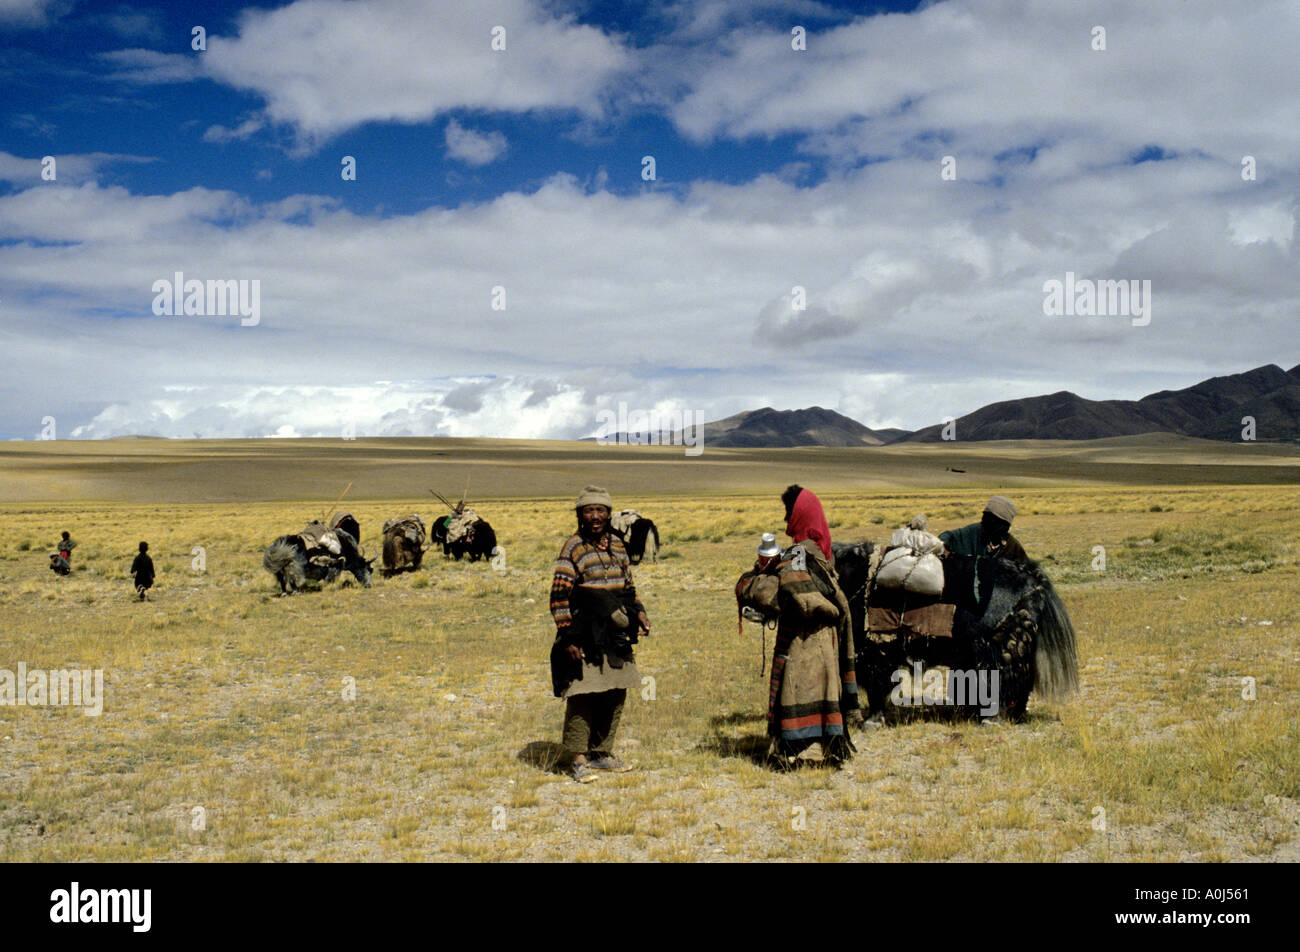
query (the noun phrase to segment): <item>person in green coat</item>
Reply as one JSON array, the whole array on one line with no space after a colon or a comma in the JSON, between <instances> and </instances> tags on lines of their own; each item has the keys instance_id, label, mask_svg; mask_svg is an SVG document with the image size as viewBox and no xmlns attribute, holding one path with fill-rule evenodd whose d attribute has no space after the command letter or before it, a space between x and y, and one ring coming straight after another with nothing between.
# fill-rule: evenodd
<instances>
[{"instance_id":1,"label":"person in green coat","mask_svg":"<svg viewBox=\"0 0 1300 952\"><path fill-rule=\"evenodd\" d=\"M1029 560L1023 545L1009 532L1016 513L1015 505L1007 497L996 495L988 500L980 522L940 533L939 537L945 544L945 555L952 554L974 558L999 557L1023 562Z\"/></svg>"}]
</instances>

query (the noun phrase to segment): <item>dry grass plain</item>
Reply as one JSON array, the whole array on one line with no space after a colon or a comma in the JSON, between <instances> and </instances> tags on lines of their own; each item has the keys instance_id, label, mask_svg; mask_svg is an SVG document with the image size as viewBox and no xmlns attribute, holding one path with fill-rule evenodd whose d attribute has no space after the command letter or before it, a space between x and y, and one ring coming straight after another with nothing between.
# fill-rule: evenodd
<instances>
[{"instance_id":1,"label":"dry grass plain","mask_svg":"<svg viewBox=\"0 0 1300 952\"><path fill-rule=\"evenodd\" d=\"M0 706L0 860L1300 860L1300 460L1293 449L1165 444L921 447L912 452L708 451L697 461L644 449L651 473L580 444L545 450L482 444L477 465L451 453L440 469L388 458L404 445L346 447L292 499L280 499L285 458L331 452L310 442L216 447L205 465L201 445L143 442L5 446L0 484L0 668L103 668L106 700L98 718L70 708ZM1027 724L990 728L931 719L854 735L859 752L845 769L774 774L760 765L765 705L758 628L738 635L731 583L751 561L758 533L780 529L779 490L795 478L822 494L837 539L877 538L920 509L937 530L974 521L991 488L1009 489L1022 509L1015 531L1056 580L1079 633L1083 695L1057 708L1032 700ZM589 478L608 481L617 501L653 516L663 530L663 559L635 571L654 629L637 656L655 699L630 698L619 747L640 769L581 787L544 768L557 740L562 705L550 696L546 657L553 632L546 607L551 560L571 526L570 492ZM383 518L413 509L432 515L427 484L458 493L468 472L506 551L501 570L431 557L421 573L280 599L259 562L264 545L318 512L360 468L368 474L348 499L372 555ZM152 602L133 602L127 571L138 540L148 539L160 574ZM54 578L45 563L61 528L79 540L72 577ZM1106 547L1106 571L1092 570L1096 545ZM48 497L60 480L76 503ZM194 546L205 548L205 570L192 568ZM1245 677L1255 679L1256 699L1243 699Z\"/></svg>"}]
</instances>

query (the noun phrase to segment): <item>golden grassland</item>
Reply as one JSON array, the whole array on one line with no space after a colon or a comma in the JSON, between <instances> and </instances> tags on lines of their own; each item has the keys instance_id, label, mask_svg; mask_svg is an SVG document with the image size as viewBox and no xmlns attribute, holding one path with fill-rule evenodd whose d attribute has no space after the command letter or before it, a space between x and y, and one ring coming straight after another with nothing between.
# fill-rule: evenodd
<instances>
[{"instance_id":1,"label":"golden grassland","mask_svg":"<svg viewBox=\"0 0 1300 952\"><path fill-rule=\"evenodd\" d=\"M1214 442L1159 434L1090 441L947 442L854 448L732 449L709 446L707 429L702 453L692 457L680 446L597 446L591 442L528 441L435 438L387 439L17 441L0 443L0 502L187 502L331 500L350 482L350 500L388 500L437 490L456 497L468 483L472 499L567 497L587 481L616 486L624 495L691 494L761 494L800 479L814 480L820 491L875 492L891 489L1049 488L1063 485L1174 485L1295 484L1300 482L1300 445Z\"/></svg>"},{"instance_id":2,"label":"golden grassland","mask_svg":"<svg viewBox=\"0 0 1300 952\"><path fill-rule=\"evenodd\" d=\"M780 530L779 482L761 494L658 496L613 485L616 504L636 506L662 527L662 560L634 571L654 628L637 653L642 674L653 678L653 699L631 696L618 747L639 769L580 786L552 771L562 707L550 694L548 588L552 558L573 524L568 498L502 498L482 505L506 551L501 569L429 555L423 572L282 598L259 562L266 543L320 512L320 502L23 502L0 505L0 668L103 668L106 698L98 718L70 708L0 707L0 860L1295 860L1300 858L1300 565L1300 489L1295 485L1059 486L1017 489L1017 535L1057 581L1079 633L1083 695L1057 708L1031 697L1029 721L1013 727L927 719L854 735L859 752L843 771L812 767L777 775L761 765L766 697L758 628L738 634L732 582L751 563L759 532ZM976 520L987 490L955 487L821 492L836 539L879 538L919 510L936 531ZM428 497L349 501L373 555L383 519L412 509L434 515ZM135 603L127 571L139 539L148 539L160 575L151 602ZM45 564L62 528L79 540L72 577L55 578ZM1256 679L1256 700L1242 698L1245 677ZM1097 546L1105 547L1106 570L1093 570Z\"/></svg>"}]
</instances>

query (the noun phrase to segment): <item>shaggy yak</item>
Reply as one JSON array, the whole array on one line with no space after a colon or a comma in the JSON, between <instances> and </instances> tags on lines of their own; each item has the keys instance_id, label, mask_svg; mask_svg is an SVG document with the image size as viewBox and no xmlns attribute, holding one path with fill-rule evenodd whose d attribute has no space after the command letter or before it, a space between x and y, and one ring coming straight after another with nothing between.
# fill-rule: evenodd
<instances>
[{"instance_id":1,"label":"shaggy yak","mask_svg":"<svg viewBox=\"0 0 1300 952\"><path fill-rule=\"evenodd\" d=\"M363 551L353 535L344 530L336 529L332 533L337 538L338 553L334 552L328 544L309 549L301 534L281 535L265 551L263 565L278 581L284 596L304 587L306 582L333 582L343 570L350 572L367 589L371 584L371 565L375 559L366 560Z\"/></svg>"},{"instance_id":2,"label":"shaggy yak","mask_svg":"<svg viewBox=\"0 0 1300 952\"><path fill-rule=\"evenodd\" d=\"M383 541L382 559L384 576L389 577L403 571L417 571L420 567L424 551L425 527L422 519L415 514L392 518L385 522L382 529Z\"/></svg>"},{"instance_id":3,"label":"shaggy yak","mask_svg":"<svg viewBox=\"0 0 1300 952\"><path fill-rule=\"evenodd\" d=\"M910 670L915 665L943 665L964 671L998 671L998 704L1000 713L1016 722L1024 717L1029 693L1035 691L1048 700L1059 701L1078 690L1076 635L1064 605L1038 564L997 558L976 560L953 555L945 559L945 589L940 601L955 604L951 638L921 638L868 632L867 611L874 606L895 607L899 590L874 589L868 584L869 562L873 547L870 543L832 544L835 566L851 608L858 683L866 694L871 714L884 713L893 693L898 668ZM966 710L973 713L980 705L972 702Z\"/></svg>"},{"instance_id":4,"label":"shaggy yak","mask_svg":"<svg viewBox=\"0 0 1300 952\"><path fill-rule=\"evenodd\" d=\"M639 564L647 555L652 562L657 562L660 540L657 527L653 521L632 510L625 510L610 519L610 530L623 539L631 564Z\"/></svg>"},{"instance_id":5,"label":"shaggy yak","mask_svg":"<svg viewBox=\"0 0 1300 952\"><path fill-rule=\"evenodd\" d=\"M911 673L918 662L925 669L939 664L955 671L997 671L997 712L1013 721L1023 719L1030 691L1057 702L1078 690L1076 637L1069 616L1049 580L1036 563L994 559L973 560L950 555L945 561L945 589L940 601L955 604L952 638L911 636L867 631L868 608L896 608L897 590L873 589L869 582L872 543L832 543L835 569L850 606L858 685L865 695L869 715L888 714L899 668ZM965 713L980 714L981 704L968 694ZM976 590L975 577L977 564L979 577ZM754 611L759 606L741 605Z\"/></svg>"}]
</instances>

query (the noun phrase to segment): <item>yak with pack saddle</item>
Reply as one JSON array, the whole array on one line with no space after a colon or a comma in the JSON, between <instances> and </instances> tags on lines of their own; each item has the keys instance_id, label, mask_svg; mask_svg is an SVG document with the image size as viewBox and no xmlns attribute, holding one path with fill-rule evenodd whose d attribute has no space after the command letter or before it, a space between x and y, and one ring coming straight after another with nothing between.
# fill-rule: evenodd
<instances>
[{"instance_id":1,"label":"yak with pack saddle","mask_svg":"<svg viewBox=\"0 0 1300 952\"><path fill-rule=\"evenodd\" d=\"M635 565L641 563L643 559L648 557L652 562L656 562L660 544L658 529L654 522L633 509L625 509L610 516L609 529L623 540L630 562Z\"/></svg>"},{"instance_id":2,"label":"yak with pack saddle","mask_svg":"<svg viewBox=\"0 0 1300 952\"><path fill-rule=\"evenodd\" d=\"M382 559L384 577L388 577L404 571L416 571L420 568L424 551L426 532L424 521L416 513L389 519L384 523L382 531L383 539Z\"/></svg>"},{"instance_id":3,"label":"yak with pack saddle","mask_svg":"<svg viewBox=\"0 0 1300 952\"><path fill-rule=\"evenodd\" d=\"M442 543L444 557L452 557L459 561L468 554L471 563L497 555L498 542L492 526L473 509L466 505L468 485L459 502L453 505L447 498L434 490L429 491L451 510L448 516L435 520L431 537L434 543Z\"/></svg>"},{"instance_id":4,"label":"yak with pack saddle","mask_svg":"<svg viewBox=\"0 0 1300 952\"><path fill-rule=\"evenodd\" d=\"M306 586L308 582L321 583L334 582L342 572L349 572L367 589L371 584L371 566L374 560L365 558L364 551L353 535L345 530L329 528L326 520L309 523L300 533L281 535L264 551L263 567L275 577L281 588L281 595L290 595Z\"/></svg>"}]
</instances>

